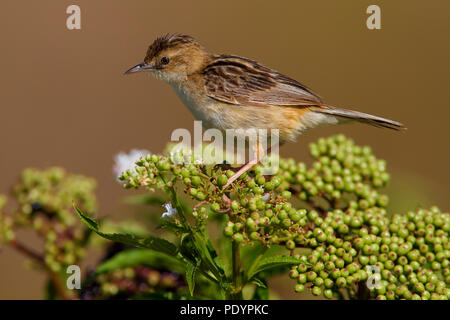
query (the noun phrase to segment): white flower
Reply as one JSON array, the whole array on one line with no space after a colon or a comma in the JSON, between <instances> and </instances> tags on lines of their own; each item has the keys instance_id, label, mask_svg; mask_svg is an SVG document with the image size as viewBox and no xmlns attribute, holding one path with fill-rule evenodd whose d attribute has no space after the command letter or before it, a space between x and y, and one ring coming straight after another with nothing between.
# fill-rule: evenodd
<instances>
[{"instance_id":1,"label":"white flower","mask_svg":"<svg viewBox=\"0 0 450 320\"><path fill-rule=\"evenodd\" d=\"M270 193L267 193L265 194L260 198L265 201L269 199L270 197Z\"/></svg>"},{"instance_id":2,"label":"white flower","mask_svg":"<svg viewBox=\"0 0 450 320\"><path fill-rule=\"evenodd\" d=\"M167 203L166 202L163 206L166 210L167 211L162 214L162 218L170 218L174 216L177 212L177 209L172 207L172 203L170 202Z\"/></svg>"},{"instance_id":3,"label":"white flower","mask_svg":"<svg viewBox=\"0 0 450 320\"><path fill-rule=\"evenodd\" d=\"M124 172L128 170L135 171L135 162L142 158L152 154L147 150L132 149L128 154L124 152L120 152L120 153L116 155L114 159L115 163L113 167L113 171L116 178L117 178Z\"/></svg>"}]
</instances>

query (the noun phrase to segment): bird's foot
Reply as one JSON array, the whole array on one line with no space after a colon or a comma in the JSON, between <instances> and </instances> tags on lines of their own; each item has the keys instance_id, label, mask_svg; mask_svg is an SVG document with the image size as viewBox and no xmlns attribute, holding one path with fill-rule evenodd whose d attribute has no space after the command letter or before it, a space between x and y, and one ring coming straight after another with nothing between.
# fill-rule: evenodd
<instances>
[{"instance_id":1,"label":"bird's foot","mask_svg":"<svg viewBox=\"0 0 450 320\"><path fill-rule=\"evenodd\" d=\"M231 204L231 200L228 196L224 194L222 197L222 200L226 203L226 207L225 208L220 210L219 212L222 213L228 213L226 212L230 211Z\"/></svg>"}]
</instances>

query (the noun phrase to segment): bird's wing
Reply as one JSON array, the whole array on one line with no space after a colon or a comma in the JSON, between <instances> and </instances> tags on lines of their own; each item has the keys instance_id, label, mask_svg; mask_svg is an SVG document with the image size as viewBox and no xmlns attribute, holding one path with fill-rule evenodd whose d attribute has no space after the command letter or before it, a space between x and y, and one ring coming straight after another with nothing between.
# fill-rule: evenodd
<instances>
[{"instance_id":1,"label":"bird's wing","mask_svg":"<svg viewBox=\"0 0 450 320\"><path fill-rule=\"evenodd\" d=\"M298 82L271 69L261 65L255 61L241 57L220 55L222 56L215 56L213 61L206 66L203 70L205 88L208 96L219 101L232 104L247 106L275 105L286 106L318 106L322 105L322 101L320 97L305 86Z\"/></svg>"}]
</instances>

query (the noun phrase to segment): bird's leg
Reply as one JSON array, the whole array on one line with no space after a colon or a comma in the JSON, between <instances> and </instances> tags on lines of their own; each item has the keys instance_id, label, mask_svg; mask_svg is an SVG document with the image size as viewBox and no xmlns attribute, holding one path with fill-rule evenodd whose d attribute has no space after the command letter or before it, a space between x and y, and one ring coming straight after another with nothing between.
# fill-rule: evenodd
<instances>
[{"instance_id":1,"label":"bird's leg","mask_svg":"<svg viewBox=\"0 0 450 320\"><path fill-rule=\"evenodd\" d=\"M230 211L231 199L225 194L223 194L222 199L226 204L226 205L225 209L221 209L219 212L221 213L225 213L229 211Z\"/></svg>"},{"instance_id":2,"label":"bird's leg","mask_svg":"<svg viewBox=\"0 0 450 320\"><path fill-rule=\"evenodd\" d=\"M253 157L249 162L244 165L228 179L227 183L223 188L224 191L228 186L239 178L242 174L246 172L252 168L260 162L264 156L264 149L261 143L257 141L256 146L256 148L254 148L254 153Z\"/></svg>"},{"instance_id":3,"label":"bird's leg","mask_svg":"<svg viewBox=\"0 0 450 320\"><path fill-rule=\"evenodd\" d=\"M222 197L223 201L225 201L227 205L227 207L229 207L231 202L231 200L224 194Z\"/></svg>"},{"instance_id":4,"label":"bird's leg","mask_svg":"<svg viewBox=\"0 0 450 320\"><path fill-rule=\"evenodd\" d=\"M250 161L243 166L229 178L227 184L222 188L225 189L232 183L236 180L244 173L254 167L259 161L258 159L254 159Z\"/></svg>"}]
</instances>

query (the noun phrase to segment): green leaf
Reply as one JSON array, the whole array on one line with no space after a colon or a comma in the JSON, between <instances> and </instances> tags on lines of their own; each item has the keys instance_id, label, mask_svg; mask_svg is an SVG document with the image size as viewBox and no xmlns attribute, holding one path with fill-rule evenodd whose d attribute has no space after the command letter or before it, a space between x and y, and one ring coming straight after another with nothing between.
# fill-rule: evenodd
<instances>
[{"instance_id":1,"label":"green leaf","mask_svg":"<svg viewBox=\"0 0 450 320\"><path fill-rule=\"evenodd\" d=\"M159 229L163 229L171 231L175 233L179 232L180 233L186 232L190 231L188 230L183 226L167 220L165 218L157 228Z\"/></svg>"},{"instance_id":2,"label":"green leaf","mask_svg":"<svg viewBox=\"0 0 450 320\"><path fill-rule=\"evenodd\" d=\"M98 266L96 270L97 274L108 272L118 269L143 265L150 266L156 268L162 268L180 273L184 272L185 268L184 264L179 260L173 257L156 251L144 249L131 249L120 252Z\"/></svg>"},{"instance_id":3,"label":"green leaf","mask_svg":"<svg viewBox=\"0 0 450 320\"><path fill-rule=\"evenodd\" d=\"M214 263L221 273L224 273L224 269L220 262L218 255L210 239L208 239L207 242L207 248Z\"/></svg>"},{"instance_id":4,"label":"green leaf","mask_svg":"<svg viewBox=\"0 0 450 320\"><path fill-rule=\"evenodd\" d=\"M271 268L291 265L303 263L303 261L297 258L289 256L271 256L262 259L256 264L252 266L252 267L248 272L248 279L251 280L254 276L260 272Z\"/></svg>"},{"instance_id":5,"label":"green leaf","mask_svg":"<svg viewBox=\"0 0 450 320\"><path fill-rule=\"evenodd\" d=\"M193 296L195 285L195 274L197 267L197 266L191 263L188 263L186 267L186 278L189 289L190 295Z\"/></svg>"},{"instance_id":6,"label":"green leaf","mask_svg":"<svg viewBox=\"0 0 450 320\"><path fill-rule=\"evenodd\" d=\"M208 250L208 242L205 237L198 232L193 232L191 233L186 233L181 236L180 243L180 252L184 259L185 259L191 263L196 264L199 270L202 274L206 274L213 275L214 281L218 281L220 279L224 276L224 272L218 265L211 256L210 248Z\"/></svg>"},{"instance_id":7,"label":"green leaf","mask_svg":"<svg viewBox=\"0 0 450 320\"><path fill-rule=\"evenodd\" d=\"M104 233L99 230L98 223L94 220L84 215L78 208L74 203L75 211L83 223L90 229L95 232L99 235L106 239L122 243L140 248L145 248L153 250L173 256L177 255L177 247L172 243L164 239L152 236L147 236L143 237L131 234L125 233Z\"/></svg>"},{"instance_id":8,"label":"green leaf","mask_svg":"<svg viewBox=\"0 0 450 320\"><path fill-rule=\"evenodd\" d=\"M207 270L213 272L216 278L220 279L224 274L223 268L217 263L219 263L217 259L215 261L211 254L215 256L217 255L215 250L212 245L211 242L206 239L204 235L198 232L194 232L192 235L193 244L196 252L200 258L200 259L205 266Z\"/></svg>"},{"instance_id":9,"label":"green leaf","mask_svg":"<svg viewBox=\"0 0 450 320\"><path fill-rule=\"evenodd\" d=\"M195 247L193 243L193 238L190 233L185 233L180 236L180 250L179 248L180 253L183 257L185 259L192 263L195 263L197 257L198 257L196 248Z\"/></svg>"},{"instance_id":10,"label":"green leaf","mask_svg":"<svg viewBox=\"0 0 450 320\"><path fill-rule=\"evenodd\" d=\"M286 274L288 271L289 273L290 265L280 265L278 266L272 267L268 269L266 269L258 273L258 277L266 278L267 279L277 275Z\"/></svg>"},{"instance_id":11,"label":"green leaf","mask_svg":"<svg viewBox=\"0 0 450 320\"><path fill-rule=\"evenodd\" d=\"M243 247L242 250L243 264L247 266L246 270L244 270L245 274L245 277L247 277L247 272L249 271L258 264L258 262L262 259L269 249L267 246L256 244L255 246L251 246Z\"/></svg>"},{"instance_id":12,"label":"green leaf","mask_svg":"<svg viewBox=\"0 0 450 320\"><path fill-rule=\"evenodd\" d=\"M215 259L217 257L217 253L215 249L210 240L211 239L207 239L206 246L210 255L212 259Z\"/></svg>"},{"instance_id":13,"label":"green leaf","mask_svg":"<svg viewBox=\"0 0 450 320\"><path fill-rule=\"evenodd\" d=\"M251 280L251 284L252 283L258 286L259 287L263 288L267 288L267 285L262 281L256 277L255 277Z\"/></svg>"},{"instance_id":14,"label":"green leaf","mask_svg":"<svg viewBox=\"0 0 450 320\"><path fill-rule=\"evenodd\" d=\"M264 279L260 279L255 277L251 282L257 285L257 287L256 287L253 295L252 300L268 300L269 298L269 290L267 286L267 281Z\"/></svg>"}]
</instances>

